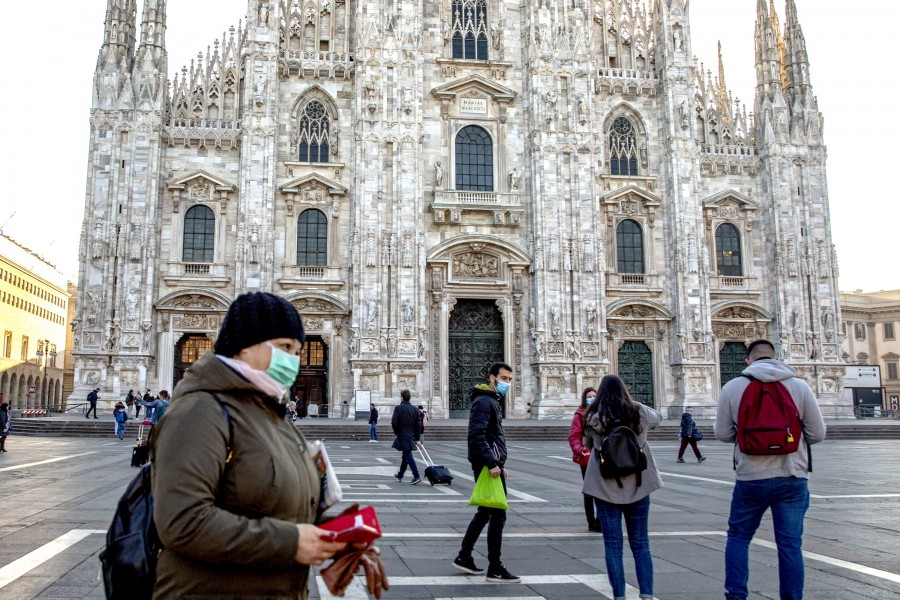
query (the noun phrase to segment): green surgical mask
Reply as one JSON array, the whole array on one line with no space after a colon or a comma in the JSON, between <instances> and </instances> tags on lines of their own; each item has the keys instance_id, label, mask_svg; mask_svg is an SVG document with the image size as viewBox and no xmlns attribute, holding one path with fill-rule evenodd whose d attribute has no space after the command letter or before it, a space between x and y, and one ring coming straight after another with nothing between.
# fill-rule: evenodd
<instances>
[{"instance_id":1,"label":"green surgical mask","mask_svg":"<svg viewBox=\"0 0 900 600\"><path fill-rule=\"evenodd\" d=\"M299 371L300 361L299 356L292 355L275 346L270 342L266 342L272 348L272 353L269 366L265 372L273 379L286 388L289 388L295 381Z\"/></svg>"}]
</instances>

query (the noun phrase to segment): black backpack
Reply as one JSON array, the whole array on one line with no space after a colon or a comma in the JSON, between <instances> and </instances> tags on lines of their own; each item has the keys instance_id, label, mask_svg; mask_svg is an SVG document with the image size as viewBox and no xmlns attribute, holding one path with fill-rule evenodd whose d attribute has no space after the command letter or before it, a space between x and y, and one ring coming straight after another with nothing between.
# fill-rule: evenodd
<instances>
[{"instance_id":1,"label":"black backpack","mask_svg":"<svg viewBox=\"0 0 900 600\"><path fill-rule=\"evenodd\" d=\"M602 478L615 478L619 488L623 488L621 478L634 474L637 476L637 486L640 487L642 482L642 473L647 467L647 458L634 431L617 420L612 420L607 427L608 432L603 439L598 450L598 460Z\"/></svg>"},{"instance_id":2,"label":"black backpack","mask_svg":"<svg viewBox=\"0 0 900 600\"><path fill-rule=\"evenodd\" d=\"M157 559L163 549L153 522L153 500L151 486L151 463L142 467L119 500L113 520L107 532L106 546L99 555L107 600L151 600L156 578ZM213 395L221 408L228 426L229 437L226 449L226 464L231 461L233 446L233 426L225 404L214 393Z\"/></svg>"}]
</instances>

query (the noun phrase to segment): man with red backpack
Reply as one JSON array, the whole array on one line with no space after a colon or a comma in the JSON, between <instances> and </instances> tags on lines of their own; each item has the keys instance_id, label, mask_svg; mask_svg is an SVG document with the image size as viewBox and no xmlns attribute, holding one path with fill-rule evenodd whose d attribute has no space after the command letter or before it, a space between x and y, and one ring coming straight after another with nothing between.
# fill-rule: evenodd
<instances>
[{"instance_id":1,"label":"man with red backpack","mask_svg":"<svg viewBox=\"0 0 900 600\"><path fill-rule=\"evenodd\" d=\"M756 340L748 347L747 370L724 386L719 399L715 427L715 436L720 442L735 443L735 462L736 480L732 499L725 557L725 599L742 600L748 598L749 545L766 510L771 509L778 553L780 593L783 600L801 599L803 595L804 573L802 550L803 521L809 504L808 479L812 464L809 446L825 439L826 427L813 392L805 381L796 377L793 369L776 358L774 346L768 340Z\"/></svg>"}]
</instances>

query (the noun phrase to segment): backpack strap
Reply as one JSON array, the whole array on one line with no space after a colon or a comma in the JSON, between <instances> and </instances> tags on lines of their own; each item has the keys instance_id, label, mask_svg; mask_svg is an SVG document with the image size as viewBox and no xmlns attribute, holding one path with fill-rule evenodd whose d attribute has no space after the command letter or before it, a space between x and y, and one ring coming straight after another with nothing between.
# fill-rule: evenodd
<instances>
[{"instance_id":1,"label":"backpack strap","mask_svg":"<svg viewBox=\"0 0 900 600\"><path fill-rule=\"evenodd\" d=\"M229 434L226 446L226 464L230 463L233 457L234 437L234 433L233 424L226 406L219 396L215 392L210 392L222 410L228 429Z\"/></svg>"}]
</instances>

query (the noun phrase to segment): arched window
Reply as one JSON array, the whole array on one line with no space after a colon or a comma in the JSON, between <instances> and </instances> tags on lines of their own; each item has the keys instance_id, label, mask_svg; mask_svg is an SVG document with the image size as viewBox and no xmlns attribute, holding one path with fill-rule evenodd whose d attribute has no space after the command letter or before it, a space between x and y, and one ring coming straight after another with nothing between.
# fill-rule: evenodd
<instances>
[{"instance_id":1,"label":"arched window","mask_svg":"<svg viewBox=\"0 0 900 600\"><path fill-rule=\"evenodd\" d=\"M488 60L488 36L489 32L488 19L488 7L487 0L453 0L451 21L453 58L476 60Z\"/></svg>"},{"instance_id":2,"label":"arched window","mask_svg":"<svg viewBox=\"0 0 900 600\"><path fill-rule=\"evenodd\" d=\"M719 276L734 277L740 277L743 275L742 270L742 261L741 252L740 235L736 227L729 223L723 223L717 227L715 236L716 250L717 273Z\"/></svg>"},{"instance_id":3,"label":"arched window","mask_svg":"<svg viewBox=\"0 0 900 600\"><path fill-rule=\"evenodd\" d=\"M327 220L324 214L316 209L309 209L302 212L298 218L297 245L297 264L307 266L325 266L327 261Z\"/></svg>"},{"instance_id":4,"label":"arched window","mask_svg":"<svg viewBox=\"0 0 900 600\"><path fill-rule=\"evenodd\" d=\"M627 118L619 117L614 120L609 133L610 175L627 176L634 176L638 175L637 147L635 130L631 122Z\"/></svg>"},{"instance_id":5,"label":"arched window","mask_svg":"<svg viewBox=\"0 0 900 600\"><path fill-rule=\"evenodd\" d=\"M329 162L329 117L324 105L319 100L312 100L306 104L301 115L298 134L299 156L299 162L310 162L325 163Z\"/></svg>"},{"instance_id":6,"label":"arched window","mask_svg":"<svg viewBox=\"0 0 900 600\"><path fill-rule=\"evenodd\" d=\"M185 214L183 242L183 262L204 263L214 263L215 217L213 211L209 207L202 205L197 205L190 208Z\"/></svg>"},{"instance_id":7,"label":"arched window","mask_svg":"<svg viewBox=\"0 0 900 600\"><path fill-rule=\"evenodd\" d=\"M466 126L458 133L456 139L456 156L455 173L457 190L493 191L494 187L493 178L493 158L492 141L486 130L477 126Z\"/></svg>"},{"instance_id":8,"label":"arched window","mask_svg":"<svg viewBox=\"0 0 900 600\"><path fill-rule=\"evenodd\" d=\"M643 241L642 231L639 224L632 220L623 220L617 227L616 233L617 251L617 272L628 274L644 274Z\"/></svg>"}]
</instances>

